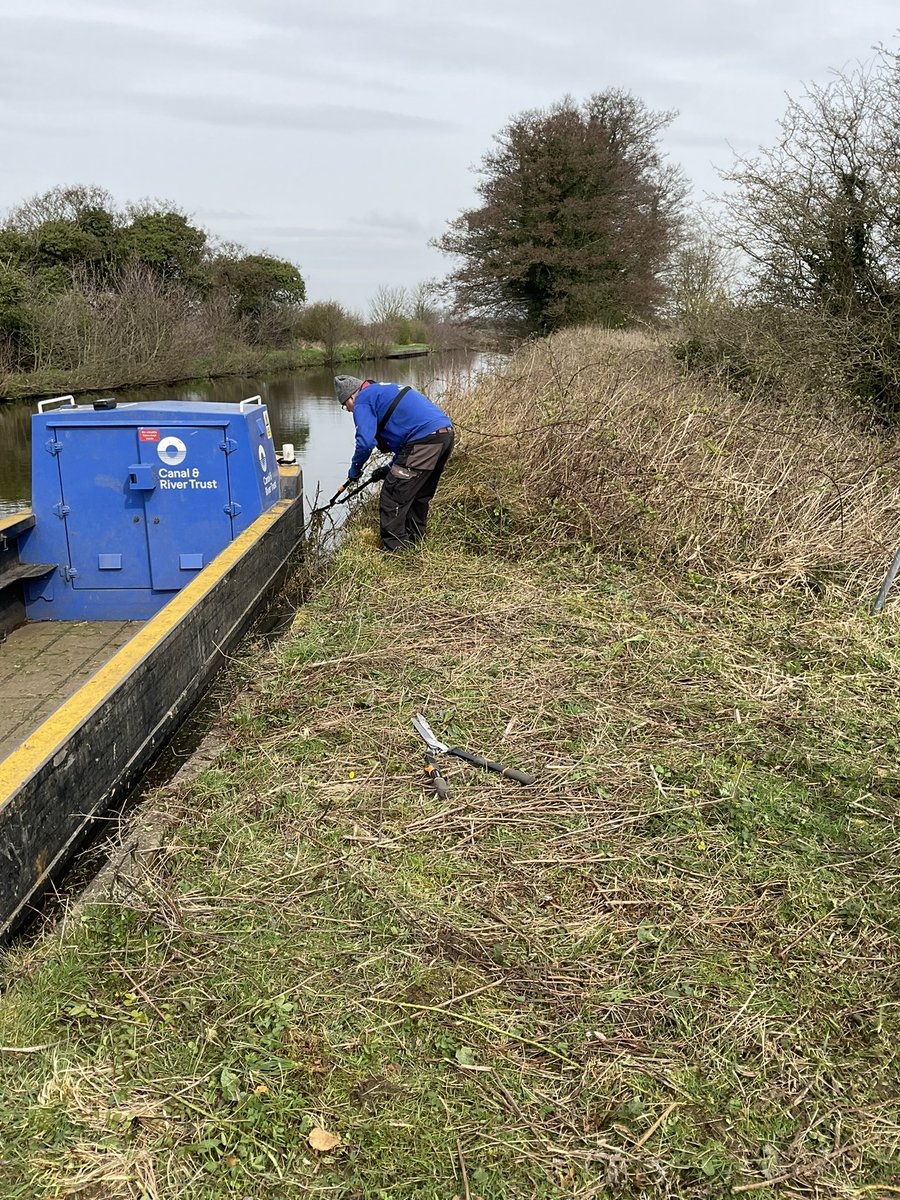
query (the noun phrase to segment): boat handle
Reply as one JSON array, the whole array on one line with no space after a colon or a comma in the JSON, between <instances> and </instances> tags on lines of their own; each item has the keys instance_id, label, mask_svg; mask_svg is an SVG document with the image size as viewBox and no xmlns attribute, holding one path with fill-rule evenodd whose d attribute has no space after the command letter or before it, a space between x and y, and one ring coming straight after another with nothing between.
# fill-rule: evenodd
<instances>
[{"instance_id":1,"label":"boat handle","mask_svg":"<svg viewBox=\"0 0 900 1200\"><path fill-rule=\"evenodd\" d=\"M73 395L66 395L58 397L39 401L37 407L37 412L42 413L47 405L66 402L71 406L75 406L75 400Z\"/></svg>"},{"instance_id":2,"label":"boat handle","mask_svg":"<svg viewBox=\"0 0 900 1200\"><path fill-rule=\"evenodd\" d=\"M245 405L262 405L262 399L260 395L257 395L240 401L239 411L243 413Z\"/></svg>"}]
</instances>

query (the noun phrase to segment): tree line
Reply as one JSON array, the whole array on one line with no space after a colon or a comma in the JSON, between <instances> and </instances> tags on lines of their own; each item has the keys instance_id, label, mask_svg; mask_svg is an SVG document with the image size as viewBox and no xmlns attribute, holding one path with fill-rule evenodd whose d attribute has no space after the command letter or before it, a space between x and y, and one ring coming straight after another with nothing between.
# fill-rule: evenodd
<instances>
[{"instance_id":1,"label":"tree line","mask_svg":"<svg viewBox=\"0 0 900 1200\"><path fill-rule=\"evenodd\" d=\"M482 203L458 216L434 244L458 261L443 285L459 309L505 321L522 333L548 334L565 327L590 322L612 327L646 322L672 328L675 352L691 367L718 374L736 388L801 391L812 401L848 399L870 418L892 420L900 411L900 58L882 47L872 58L789 101L776 144L720 172L729 188L712 215L690 212L686 178L661 154L660 137L675 114L653 111L631 94L609 89L579 104L568 97L549 108L517 115L495 138L495 147L481 162L477 192Z\"/></svg>"},{"instance_id":2,"label":"tree line","mask_svg":"<svg viewBox=\"0 0 900 1200\"><path fill-rule=\"evenodd\" d=\"M54 188L13 208L0 227L0 396L57 388L110 386L313 361L333 361L342 354L378 356L398 343L441 341L447 327L425 284L414 292L385 285L372 300L368 320L333 301L306 302L306 284L298 267L285 259L213 240L173 203L150 201L118 208L109 194L98 186L74 185ZM310 346L317 348L318 359L305 353Z\"/></svg>"},{"instance_id":3,"label":"tree line","mask_svg":"<svg viewBox=\"0 0 900 1200\"><path fill-rule=\"evenodd\" d=\"M118 360L159 360L161 365L187 355L218 354L233 344L278 344L291 334L290 313L305 299L305 283L295 265L266 254L251 254L234 245L211 246L205 230L195 227L177 207L153 201L119 210L107 192L95 186L58 187L25 202L8 215L0 231L0 373L79 370L87 364L109 364Z\"/></svg>"}]
</instances>

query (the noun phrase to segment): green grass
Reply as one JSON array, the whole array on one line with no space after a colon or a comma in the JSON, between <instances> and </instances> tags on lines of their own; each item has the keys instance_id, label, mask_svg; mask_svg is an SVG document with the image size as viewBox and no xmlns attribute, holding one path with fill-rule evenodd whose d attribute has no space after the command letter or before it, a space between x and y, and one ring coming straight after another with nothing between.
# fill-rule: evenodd
<instances>
[{"instance_id":1,"label":"green grass","mask_svg":"<svg viewBox=\"0 0 900 1200\"><path fill-rule=\"evenodd\" d=\"M270 648L252 647L229 668L225 752L197 779L156 797L172 821L163 854L129 897L86 913L4 956L0 1010L0 1194L4 1197L374 1198L677 1197L885 1197L898 1194L897 714L900 709L900 653L892 614L873 621L845 594L725 589L715 579L609 566L582 550L519 563L479 517L477 530L449 487L427 547L405 558L383 560L365 523L353 532L290 634ZM421 749L409 717L422 709L440 737L534 772L540 781L529 789L447 759L451 795L444 804L423 784ZM309 1146L315 1127L341 1137L330 1153Z\"/></svg>"},{"instance_id":2,"label":"green grass","mask_svg":"<svg viewBox=\"0 0 900 1200\"><path fill-rule=\"evenodd\" d=\"M30 397L76 391L106 390L163 383L298 369L302 367L325 365L324 353L320 348L299 346L291 349L270 350L247 347L239 347L213 355L195 358L167 358L157 361L125 361L88 365L75 369L48 369L26 373L14 373L0 377L0 400L17 400Z\"/></svg>"}]
</instances>

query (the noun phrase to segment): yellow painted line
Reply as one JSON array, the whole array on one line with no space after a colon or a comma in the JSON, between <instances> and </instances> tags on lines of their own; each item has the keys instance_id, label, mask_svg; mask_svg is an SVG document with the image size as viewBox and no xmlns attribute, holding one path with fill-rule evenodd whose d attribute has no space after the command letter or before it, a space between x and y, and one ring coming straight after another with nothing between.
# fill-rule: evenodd
<instances>
[{"instance_id":1,"label":"yellow painted line","mask_svg":"<svg viewBox=\"0 0 900 1200\"><path fill-rule=\"evenodd\" d=\"M29 509L24 509L12 514L0 518L0 534L2 534L23 520L23 518L32 518L34 513Z\"/></svg>"},{"instance_id":2,"label":"yellow painted line","mask_svg":"<svg viewBox=\"0 0 900 1200\"><path fill-rule=\"evenodd\" d=\"M43 763L54 754L100 703L113 693L123 680L178 624L196 603L212 590L226 573L276 521L291 508L295 501L279 500L234 540L193 580L172 598L157 615L153 617L89 680L40 725L25 742L0 763L0 810L8 803L12 796Z\"/></svg>"}]
</instances>

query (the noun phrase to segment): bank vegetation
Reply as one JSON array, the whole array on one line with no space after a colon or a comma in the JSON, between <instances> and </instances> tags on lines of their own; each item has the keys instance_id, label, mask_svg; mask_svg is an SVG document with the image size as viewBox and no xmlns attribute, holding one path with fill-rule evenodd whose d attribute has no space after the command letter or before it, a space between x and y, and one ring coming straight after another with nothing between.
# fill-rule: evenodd
<instances>
[{"instance_id":1,"label":"bank vegetation","mask_svg":"<svg viewBox=\"0 0 900 1200\"><path fill-rule=\"evenodd\" d=\"M102 188L77 186L55 188L14 208L0 227L0 399L220 375L264 373L301 366L376 357L411 348L438 349L465 336L459 325L451 327L424 286L411 295L404 288L381 287L365 317L333 301L306 302L306 284L298 268L286 260L214 240L175 205L153 201L118 207Z\"/></svg>"},{"instance_id":2,"label":"bank vegetation","mask_svg":"<svg viewBox=\"0 0 900 1200\"><path fill-rule=\"evenodd\" d=\"M485 1200L774 1196L780 1200L884 1199L896 1193L900 1026L896 768L900 673L893 603L875 620L867 609L894 544L900 492L896 441L842 408L810 411L805 394L730 391L687 374L655 337L581 329L526 346L502 373L445 399L460 434L424 546L407 556L381 557L371 508L359 509L337 556L311 559L284 596L296 609L290 631L237 657L220 689L219 756L193 779L158 789L153 802L167 831L159 850L115 892L3 956L0 1006L0 1191L4 1196L118 1198L463 1197ZM448 741L534 773L538 783L525 787L446 758L447 800L425 782L416 710Z\"/></svg>"}]
</instances>

